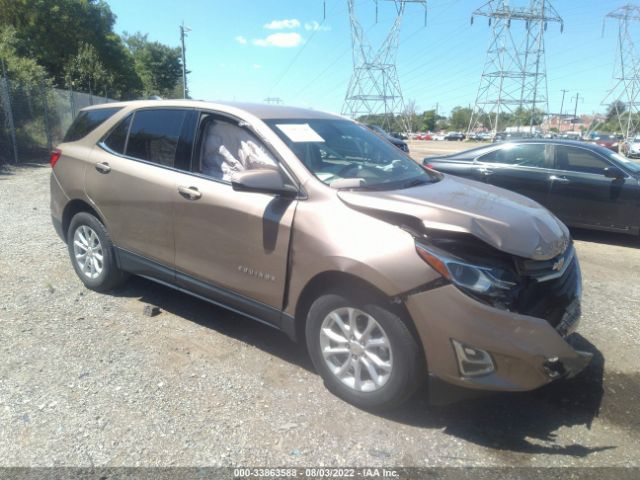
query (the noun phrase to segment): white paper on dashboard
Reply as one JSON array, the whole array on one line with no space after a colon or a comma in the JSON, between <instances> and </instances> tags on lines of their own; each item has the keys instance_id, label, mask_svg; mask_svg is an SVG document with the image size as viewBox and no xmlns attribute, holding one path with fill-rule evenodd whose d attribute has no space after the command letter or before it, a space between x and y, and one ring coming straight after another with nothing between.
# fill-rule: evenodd
<instances>
[{"instance_id":1,"label":"white paper on dashboard","mask_svg":"<svg viewBox=\"0 0 640 480\"><path fill-rule=\"evenodd\" d=\"M324 139L314 130L308 124L277 124L276 127L280 129L291 141L296 143L301 142L324 142Z\"/></svg>"}]
</instances>

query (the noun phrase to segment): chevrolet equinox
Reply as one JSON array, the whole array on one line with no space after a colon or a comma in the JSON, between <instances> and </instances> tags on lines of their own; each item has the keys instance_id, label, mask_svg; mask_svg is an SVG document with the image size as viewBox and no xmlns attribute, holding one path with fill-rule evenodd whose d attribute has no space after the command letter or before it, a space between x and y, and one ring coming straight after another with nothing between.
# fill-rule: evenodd
<instances>
[{"instance_id":1,"label":"chevrolet equinox","mask_svg":"<svg viewBox=\"0 0 640 480\"><path fill-rule=\"evenodd\" d=\"M530 390L581 371L590 360L590 354L573 349L570 336L580 317L581 273L568 229L552 213L526 197L492 186L435 172L412 161L406 154L360 124L341 117L310 110L278 106L188 101L141 101L95 106L82 110L51 157L51 210L54 227L67 245L73 268L87 288L102 292L119 287L130 274L139 275L206 300L282 330L293 339L304 340L315 367L332 393L364 409L392 408L408 398L428 374L470 388L509 391Z\"/></svg>"}]
</instances>

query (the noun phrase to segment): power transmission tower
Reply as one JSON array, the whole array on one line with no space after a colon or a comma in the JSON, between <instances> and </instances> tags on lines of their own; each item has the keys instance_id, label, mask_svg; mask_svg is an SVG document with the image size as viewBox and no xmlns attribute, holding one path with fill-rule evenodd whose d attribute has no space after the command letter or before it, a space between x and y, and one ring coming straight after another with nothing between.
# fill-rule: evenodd
<instances>
[{"instance_id":1,"label":"power transmission tower","mask_svg":"<svg viewBox=\"0 0 640 480\"><path fill-rule=\"evenodd\" d=\"M491 38L468 130L473 131L482 126L487 127L494 133L508 124L520 126L525 122L531 130L535 122L536 108L544 114L548 111L544 34L549 22L559 22L563 31L563 20L548 0L530 0L527 6L511 6L508 0L490 0L480 8L474 11L471 18L472 25L475 16L487 16L491 31ZM530 117L527 123L522 120L528 110Z\"/></svg>"},{"instance_id":2,"label":"power transmission tower","mask_svg":"<svg viewBox=\"0 0 640 480\"><path fill-rule=\"evenodd\" d=\"M640 21L640 7L632 4L627 4L607 14L603 23L603 35L604 33L604 22L607 18L618 20L618 34L617 47L613 77L616 82L603 101L603 105L611 106L615 111L620 126L620 130L627 138L640 131L639 105L638 96L640 92L640 58L635 46L634 35L640 33L638 21Z\"/></svg>"},{"instance_id":3,"label":"power transmission tower","mask_svg":"<svg viewBox=\"0 0 640 480\"><path fill-rule=\"evenodd\" d=\"M342 114L355 119L361 116L380 114L384 115L383 127L390 131L392 117L396 114L400 114L405 132L409 130L408 122L404 117L405 106L396 68L396 61L399 42L399 35L406 4L411 3L418 3L424 7L426 24L427 0L380 0L393 4L395 17L386 37L378 49L374 49L365 36L355 8L355 0L348 0L352 39L353 72L348 87L343 107ZM376 11L376 23L378 19L378 0L374 0Z\"/></svg>"}]
</instances>

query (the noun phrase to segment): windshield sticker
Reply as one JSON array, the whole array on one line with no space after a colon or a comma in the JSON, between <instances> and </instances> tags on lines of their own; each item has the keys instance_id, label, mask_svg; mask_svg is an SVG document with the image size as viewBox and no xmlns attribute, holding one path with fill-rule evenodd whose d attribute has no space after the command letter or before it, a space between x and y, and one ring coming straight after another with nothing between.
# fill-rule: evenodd
<instances>
[{"instance_id":1,"label":"windshield sticker","mask_svg":"<svg viewBox=\"0 0 640 480\"><path fill-rule=\"evenodd\" d=\"M296 143L303 142L324 142L324 139L314 130L307 124L277 124L276 127L280 129L291 141Z\"/></svg>"}]
</instances>

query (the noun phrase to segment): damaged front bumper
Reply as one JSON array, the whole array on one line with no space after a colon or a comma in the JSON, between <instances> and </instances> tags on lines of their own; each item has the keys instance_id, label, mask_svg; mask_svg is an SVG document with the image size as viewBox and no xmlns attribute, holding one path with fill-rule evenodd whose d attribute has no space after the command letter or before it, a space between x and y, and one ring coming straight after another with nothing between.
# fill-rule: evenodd
<instances>
[{"instance_id":1,"label":"damaged front bumper","mask_svg":"<svg viewBox=\"0 0 640 480\"><path fill-rule=\"evenodd\" d=\"M565 317L555 328L545 319L520 314L492 307L471 298L451 284L430 290L416 293L406 297L405 304L415 324L424 347L429 373L443 380L465 387L490 390L515 391L532 390L560 378L570 378L585 368L591 360L592 354L574 349L570 344L568 336L577 327L579 316L579 304L577 300L568 307ZM475 361L489 363L483 353L488 353L493 369L477 370L480 374L465 372L460 356L469 356L465 360L470 366ZM461 350L456 344L467 348Z\"/></svg>"}]
</instances>

